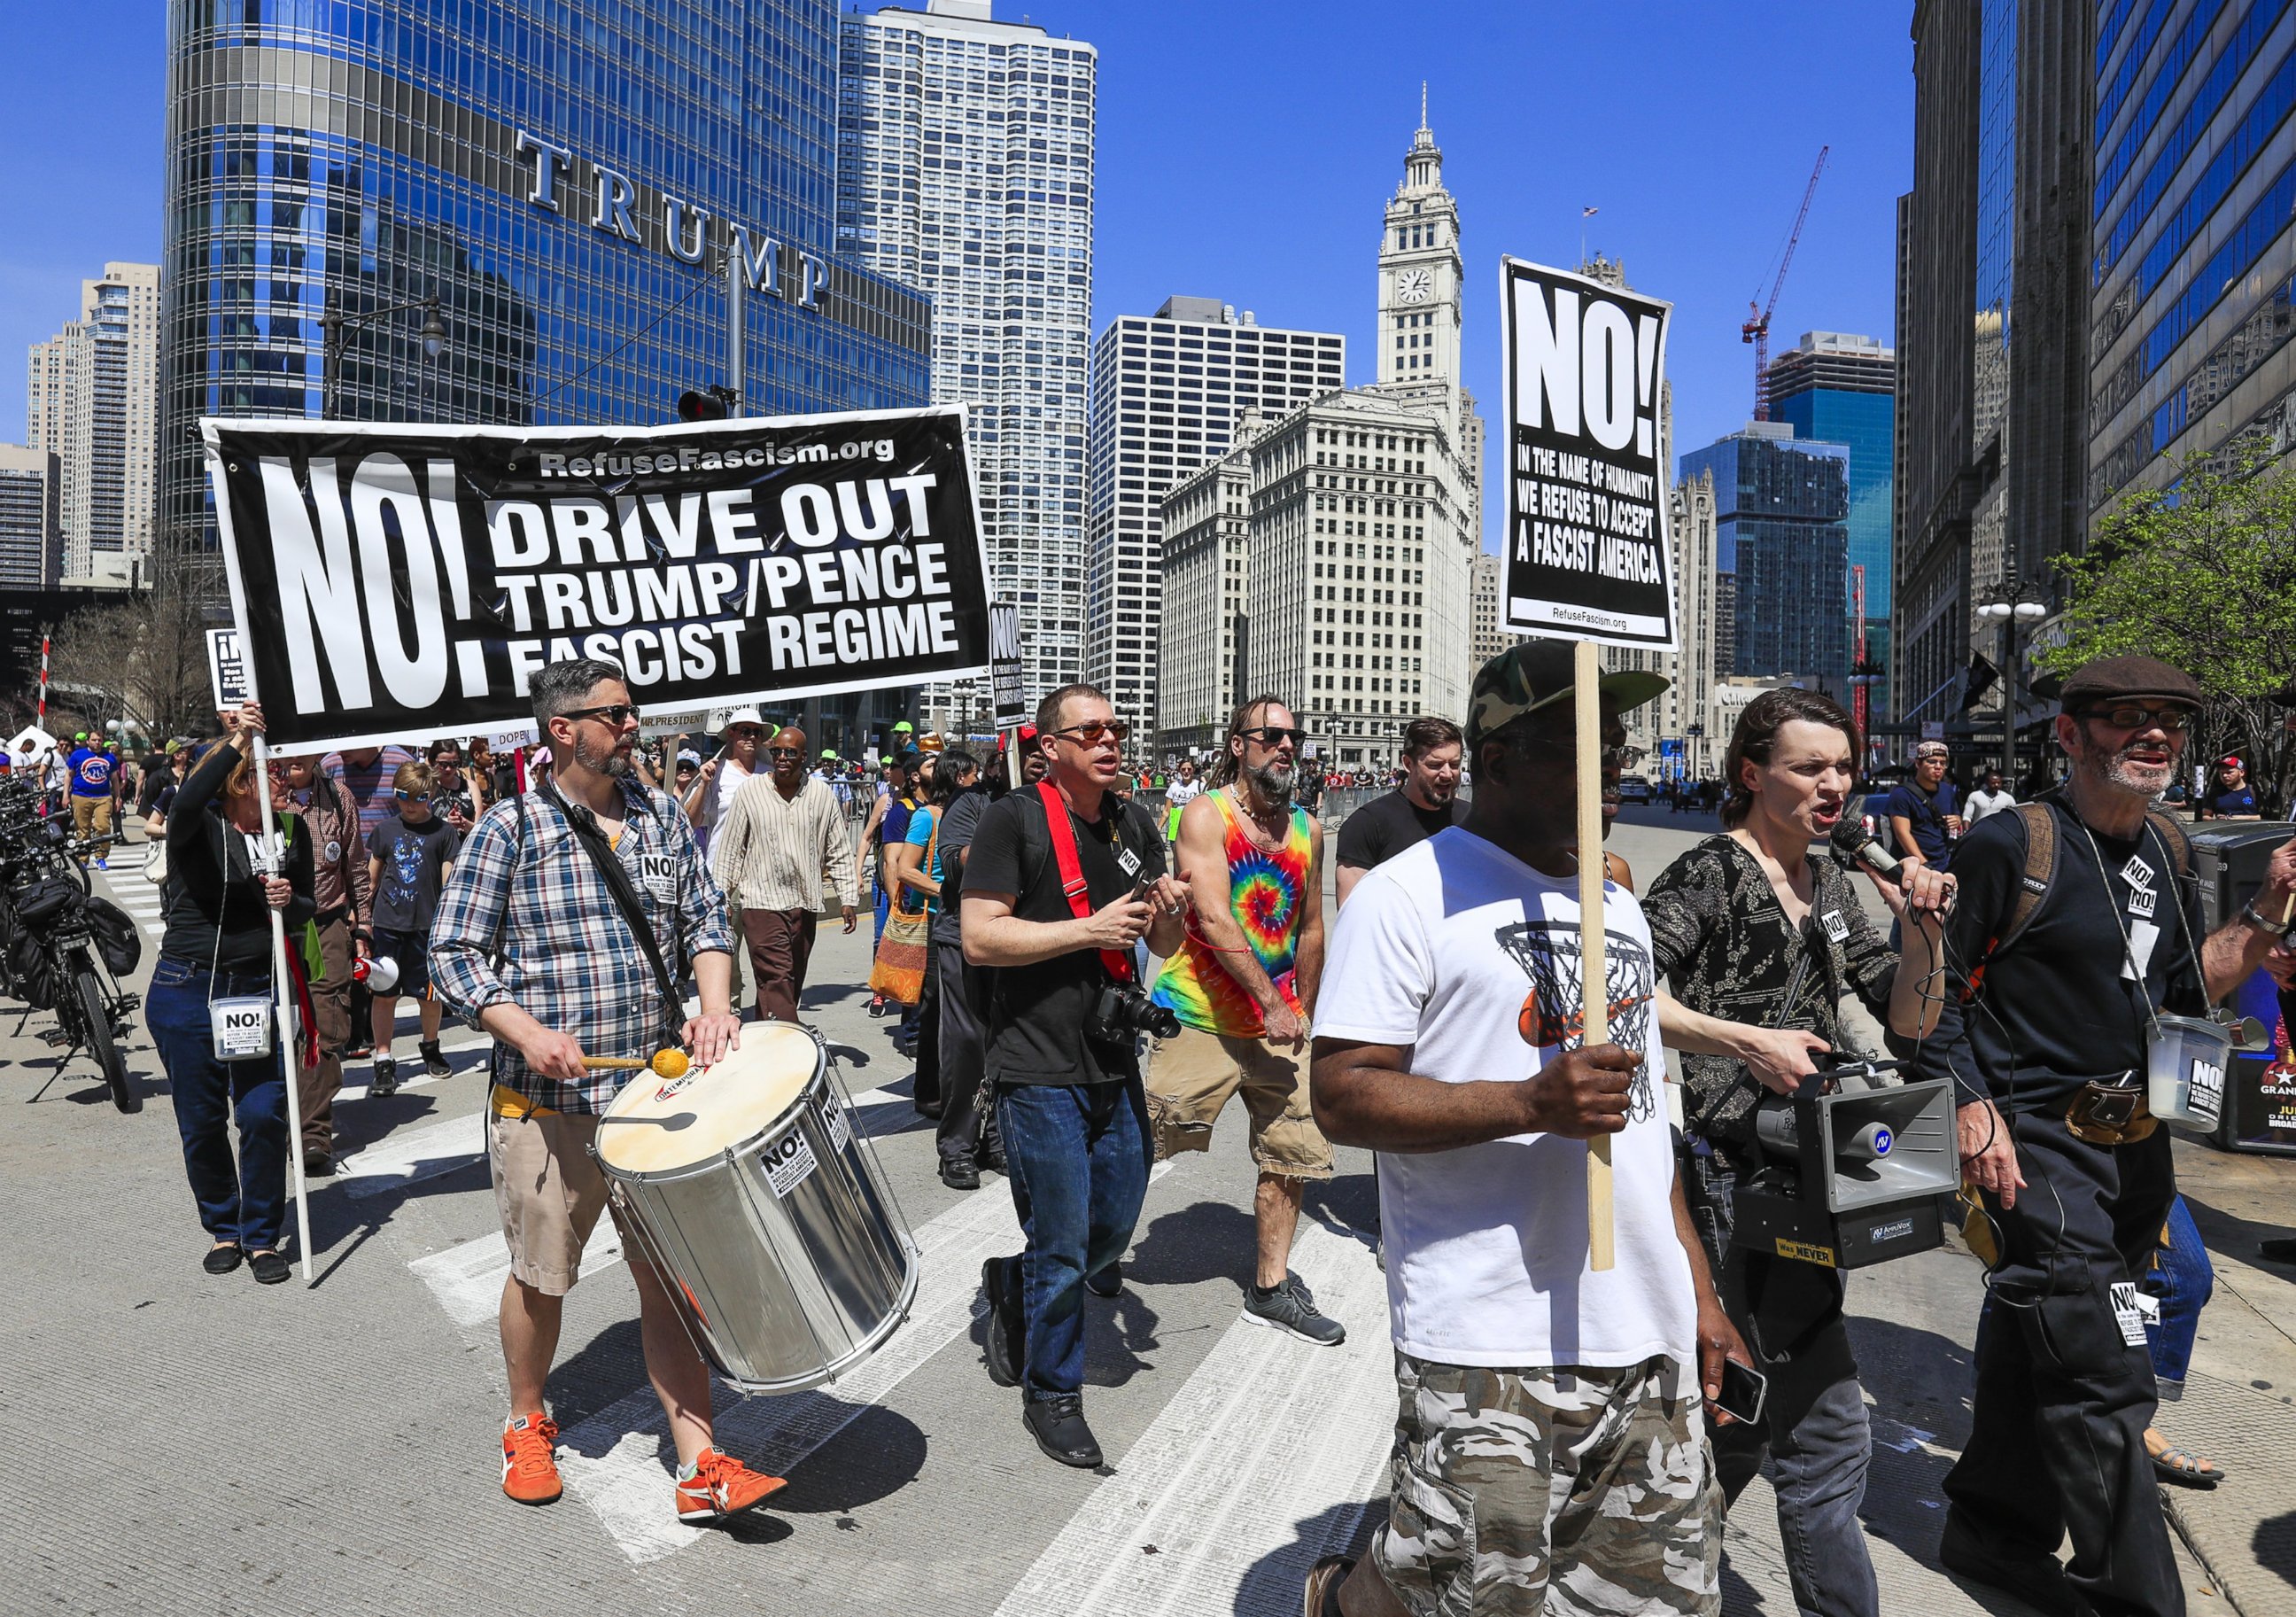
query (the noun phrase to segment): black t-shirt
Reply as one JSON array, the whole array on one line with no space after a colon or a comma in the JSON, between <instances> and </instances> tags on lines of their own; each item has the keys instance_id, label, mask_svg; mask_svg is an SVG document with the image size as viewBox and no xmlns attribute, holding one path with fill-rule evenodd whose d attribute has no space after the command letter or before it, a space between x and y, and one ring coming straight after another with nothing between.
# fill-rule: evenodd
<instances>
[{"instance_id":1,"label":"black t-shirt","mask_svg":"<svg viewBox=\"0 0 2296 1617\"><path fill-rule=\"evenodd\" d=\"M384 818L369 837L369 851L381 865L373 890L372 923L374 930L410 933L427 932L433 922L443 883L444 868L459 846L460 833L436 812L421 825L409 824L395 813Z\"/></svg>"},{"instance_id":2,"label":"black t-shirt","mask_svg":"<svg viewBox=\"0 0 2296 1617\"><path fill-rule=\"evenodd\" d=\"M1921 1077L1950 1076L2018 1112L2057 1110L2087 1080L2144 1079L2146 1001L2129 974L2126 956L2134 952L2153 1005L2163 1011L2199 1015L2206 1004L2196 953L2202 923L2196 885L2175 877L2172 848L2149 823L2135 839L2111 839L2087 830L2060 798L2044 798L2056 822L2057 865L2054 878L2026 931L2004 952L1988 962L1985 948L2007 924L2024 879L2027 856L2022 821L2015 812L1990 815L1956 844L1953 868L1960 889L1946 929L1948 985L1937 1030L1920 1047ZM1967 975L1982 966L1981 989L1972 1005L1961 1002Z\"/></svg>"},{"instance_id":3,"label":"black t-shirt","mask_svg":"<svg viewBox=\"0 0 2296 1617\"><path fill-rule=\"evenodd\" d=\"M941 897L936 905L930 930L930 939L935 945L961 946L961 908L964 866L961 856L966 854L989 802L986 794L976 787L959 792L944 809L939 825L937 858L940 867Z\"/></svg>"},{"instance_id":4,"label":"black t-shirt","mask_svg":"<svg viewBox=\"0 0 2296 1617\"><path fill-rule=\"evenodd\" d=\"M1085 949L1028 965L1000 967L989 1021L987 1073L993 1081L1014 1084L1068 1085L1138 1080L1138 1063L1132 1046L1111 1047L1086 1038L1083 1027L1108 976L1096 951ZM1040 794L1033 789L1013 792L987 808L972 839L964 870L964 887L972 892L1015 894L1014 915L1031 922L1071 920ZM1090 908L1096 911L1129 892L1139 876L1160 876L1166 869L1160 838L1110 796L1104 797L1100 818L1088 824L1071 816Z\"/></svg>"},{"instance_id":5,"label":"black t-shirt","mask_svg":"<svg viewBox=\"0 0 2296 1617\"><path fill-rule=\"evenodd\" d=\"M1337 860L1341 864L1366 869L1375 867L1448 827L1464 822L1467 806L1456 796L1447 806L1433 809L1420 808L1399 789L1384 795L1352 813L1341 823L1337 841Z\"/></svg>"}]
</instances>

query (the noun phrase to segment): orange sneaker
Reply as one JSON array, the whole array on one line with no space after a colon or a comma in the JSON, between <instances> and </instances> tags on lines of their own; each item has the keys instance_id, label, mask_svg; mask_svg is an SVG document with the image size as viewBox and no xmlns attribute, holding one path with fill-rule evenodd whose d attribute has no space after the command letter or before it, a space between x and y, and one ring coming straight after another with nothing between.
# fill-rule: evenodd
<instances>
[{"instance_id":1,"label":"orange sneaker","mask_svg":"<svg viewBox=\"0 0 2296 1617\"><path fill-rule=\"evenodd\" d=\"M679 1520L692 1523L709 1523L754 1508L786 1485L785 1480L754 1472L737 1459L713 1449L705 1449L698 1457L693 1476L681 1477L676 1485L676 1506Z\"/></svg>"},{"instance_id":2,"label":"orange sneaker","mask_svg":"<svg viewBox=\"0 0 2296 1617\"><path fill-rule=\"evenodd\" d=\"M504 1493L512 1500L525 1505L540 1506L557 1501L562 1496L562 1484L554 1460L554 1446L559 1432L556 1424L543 1411L516 1417L507 1424L502 1437Z\"/></svg>"}]
</instances>

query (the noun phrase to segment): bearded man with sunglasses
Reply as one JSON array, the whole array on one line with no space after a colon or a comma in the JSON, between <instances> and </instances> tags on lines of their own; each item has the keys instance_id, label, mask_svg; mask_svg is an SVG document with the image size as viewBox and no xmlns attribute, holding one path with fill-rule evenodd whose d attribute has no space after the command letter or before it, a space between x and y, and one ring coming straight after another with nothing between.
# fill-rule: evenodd
<instances>
[{"instance_id":1,"label":"bearded man with sunglasses","mask_svg":"<svg viewBox=\"0 0 2296 1617\"><path fill-rule=\"evenodd\" d=\"M1152 952L1168 958L1180 948L1190 891L1166 873L1160 836L1131 827L1113 792L1128 729L1096 687L1077 684L1054 691L1037 709L1036 742L1049 768L1043 783L1008 793L984 811L967 855L962 899L961 946L971 966L996 968L985 1056L1025 1250L983 1264L983 1287L989 1304L987 1367L996 1384L1024 1388L1024 1423L1046 1454L1065 1465L1092 1469L1103 1457L1082 1412L1085 1281L1115 1266L1128 1244L1144 1195L1150 1165L1149 1132L1137 1053L1138 1012L1152 1011L1132 974L1132 946L1144 935Z\"/></svg>"},{"instance_id":2,"label":"bearded man with sunglasses","mask_svg":"<svg viewBox=\"0 0 2296 1617\"><path fill-rule=\"evenodd\" d=\"M2296 879L2296 841L2274 853L2264 886L2243 915L2205 937L2188 844L2175 819L2152 808L2180 767L2203 696L2191 677L2146 656L2093 660L2066 680L2054 731L2072 766L2062 788L1977 824L1954 851L1959 901L1944 925L1944 981L1922 1018L1918 1074L1956 1080L1964 1178L1981 1194L1986 1216L1972 1235L1991 1251L1987 1310L1978 1335L1971 1439L1943 1485L1949 1501L1939 1557L1951 1572L2015 1592L2048 1613L2181 1613L2186 1609L2144 1440L2157 1397L2138 1293L2176 1191L2169 1137L2146 1108L2147 1057L2163 1014L2198 1015L2255 969L2278 939Z\"/></svg>"},{"instance_id":3,"label":"bearded man with sunglasses","mask_svg":"<svg viewBox=\"0 0 2296 1617\"><path fill-rule=\"evenodd\" d=\"M594 659L553 662L530 681L535 721L555 764L548 784L496 805L482 815L453 868L431 931L430 969L445 1001L495 1037L487 1136L489 1163L510 1264L498 1311L511 1410L501 1436L502 1490L514 1502L540 1506L562 1496L544 1390L561 1334L564 1296L578 1281L586 1242L611 1198L592 1149L603 1115L633 1071L589 1068L591 1056L646 1059L674 1042L706 1068L738 1045L739 1024L730 1009L733 942L723 895L676 804L634 776L630 761L640 719L620 669ZM643 1357L680 1462L671 1504L680 1522L702 1525L756 1508L784 1485L714 1448L710 1375L660 1274L625 1230L625 1261L638 1294ZM689 962L701 1011L687 1014L668 962Z\"/></svg>"},{"instance_id":4,"label":"bearded man with sunglasses","mask_svg":"<svg viewBox=\"0 0 2296 1617\"><path fill-rule=\"evenodd\" d=\"M852 933L857 925L857 873L841 809L829 784L807 772L807 736L793 725L780 729L766 745L769 773L750 777L736 793L718 828L711 856L712 869L735 903L748 946L761 1019L796 1022L820 914L831 890L837 895L845 932Z\"/></svg>"},{"instance_id":5,"label":"bearded man with sunglasses","mask_svg":"<svg viewBox=\"0 0 2296 1617\"><path fill-rule=\"evenodd\" d=\"M1262 694L1236 709L1208 791L1190 800L1179 817L1177 858L1199 918L1157 978L1152 997L1182 1024L1156 1047L1148 1095L1158 1156L1209 1149L1215 1120L1240 1091L1250 1117L1250 1146L1259 1173L1255 1194L1256 1274L1242 1302L1244 1319L1323 1347L1344 1342L1344 1327L1318 1310L1304 1284L1290 1275L1287 1264L1308 1180L1332 1178L1332 1150L1315 1121L1308 1095L1307 1046L1324 954L1321 872L1324 841L1321 824L1291 801L1295 762L1306 735L1280 699Z\"/></svg>"}]
</instances>

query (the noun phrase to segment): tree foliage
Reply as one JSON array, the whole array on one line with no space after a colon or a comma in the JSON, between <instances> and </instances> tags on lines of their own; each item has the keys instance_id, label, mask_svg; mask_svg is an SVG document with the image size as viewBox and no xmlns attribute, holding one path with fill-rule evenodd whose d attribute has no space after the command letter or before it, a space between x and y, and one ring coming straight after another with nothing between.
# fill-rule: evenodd
<instances>
[{"instance_id":1,"label":"tree foliage","mask_svg":"<svg viewBox=\"0 0 2296 1617\"><path fill-rule=\"evenodd\" d=\"M149 589L124 593L119 601L83 609L66 620L51 635L51 711L76 711L88 728L118 717L155 738L209 733L214 723L205 632L228 622L215 597L210 572L193 561L171 565L156 554L154 581Z\"/></svg>"},{"instance_id":2,"label":"tree foliage","mask_svg":"<svg viewBox=\"0 0 2296 1617\"><path fill-rule=\"evenodd\" d=\"M2065 676L2093 657L2129 653L2151 654L2194 676L2209 702L2193 757L2212 759L2235 751L2246 760L2259 797L2287 806L2296 759L2296 741L2284 728L2287 712L2273 698L2296 678L2296 469L2273 466L2269 447L2252 444L2226 457L2193 457L2169 487L2134 492L2091 536L2085 554L2061 559L2068 589L2062 642L2036 658L2046 671Z\"/></svg>"}]
</instances>

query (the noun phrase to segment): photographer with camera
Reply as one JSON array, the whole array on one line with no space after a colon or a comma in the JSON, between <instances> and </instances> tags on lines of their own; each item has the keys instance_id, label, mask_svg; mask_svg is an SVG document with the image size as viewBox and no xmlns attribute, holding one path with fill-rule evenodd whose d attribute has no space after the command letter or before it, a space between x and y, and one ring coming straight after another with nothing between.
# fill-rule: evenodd
<instances>
[{"instance_id":1,"label":"photographer with camera","mask_svg":"<svg viewBox=\"0 0 2296 1617\"><path fill-rule=\"evenodd\" d=\"M2179 1614L2186 1606L2144 1437L2156 1408L2156 1383L2138 1297L2176 1193L2170 1137L2150 1110L2145 1080L2154 1052L2183 1041L2169 1018L2198 1015L2259 966L2286 926L2281 918L2296 887L2296 841L2278 849L2247 912L2205 936L2190 846L2177 820L2152 806L2179 770L2203 701L2196 680L2150 656L2125 655L2092 660L2065 680L2054 731L2071 766L2063 788L1979 824L1955 852L1960 901L1945 925L1946 988L1919 1056L1921 1076L1956 1079L1963 1175L1984 1200L1971 1233L1990 1268L1987 1310L1978 1335L1970 1439L1943 1485L1948 1501L1939 1558L1950 1572L2015 1592L2046 1612Z\"/></svg>"},{"instance_id":2,"label":"photographer with camera","mask_svg":"<svg viewBox=\"0 0 2296 1617\"><path fill-rule=\"evenodd\" d=\"M1037 744L1049 767L1042 783L1005 795L983 813L966 861L960 935L968 964L999 968L988 1015L987 1062L1025 1251L983 1264L983 1287L990 1305L987 1356L992 1381L1024 1387L1024 1422L1048 1456L1070 1466L1097 1467L1102 1455L1081 1411L1085 1278L1116 1263L1128 1245L1145 1194L1150 1153L1137 1037L1169 1015L1151 1004L1134 975L1131 948L1144 935L1152 952L1168 957L1181 947L1189 889L1166 874L1160 839L1126 834L1113 787L1128 729L1096 687L1072 684L1051 693L1037 710Z\"/></svg>"},{"instance_id":3,"label":"photographer with camera","mask_svg":"<svg viewBox=\"0 0 2296 1617\"><path fill-rule=\"evenodd\" d=\"M1726 1310L1769 1383L1761 1421L1721 1427L1713 1433L1718 1477L1731 1505L1759 1470L1766 1449L1773 1461L1780 1531L1798 1610L1822 1617L1867 1617L1879 1612L1877 1583L1858 1515L1871 1454L1870 1430L1843 1310L1843 1275L1815 1263L1750 1251L1733 1244L1733 1198L1738 1181L1760 1162L1754 1134L1758 1105L1767 1093L1791 1095L1818 1078L1814 1057L1842 1047L1840 1001L1852 993L1878 1018L1897 1007L1911 1022L1928 969L1906 971L1863 908L1849 875L1823 846L1848 809L1863 743L1853 718L1824 694L1792 688L1764 693L1741 712L1724 761L1723 832L1697 843L1655 878L1644 899L1659 973L1675 995L1659 1002L1663 1042L1686 1053L1682 1186ZM1932 909L1953 877L1913 866L1918 904ZM1883 899L1902 917L1907 897L1875 874ZM1922 948L1934 928L1907 928L1910 944Z\"/></svg>"}]
</instances>

